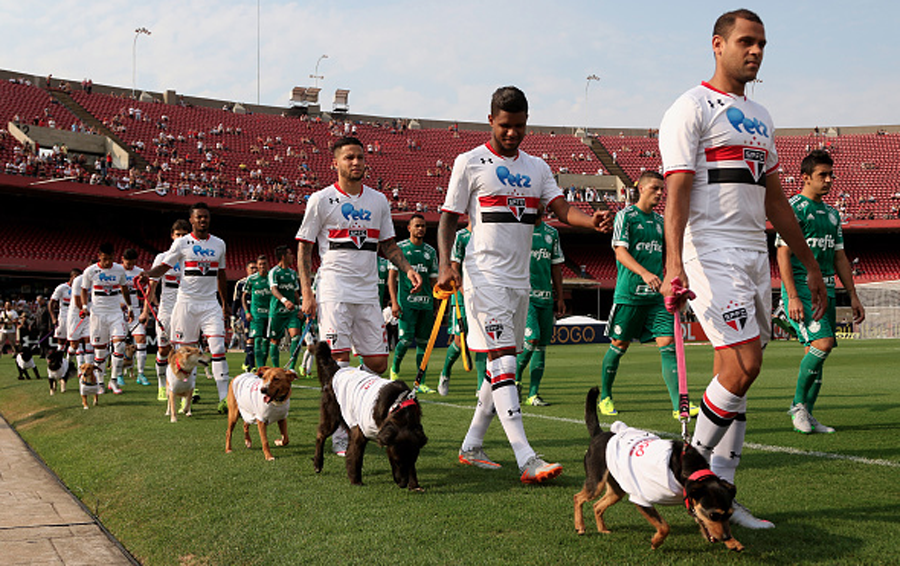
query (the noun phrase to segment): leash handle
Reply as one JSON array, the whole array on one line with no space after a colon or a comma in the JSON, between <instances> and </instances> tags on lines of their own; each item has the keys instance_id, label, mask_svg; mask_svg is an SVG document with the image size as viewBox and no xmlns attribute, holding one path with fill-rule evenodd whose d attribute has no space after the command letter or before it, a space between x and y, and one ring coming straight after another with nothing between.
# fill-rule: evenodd
<instances>
[{"instance_id":1,"label":"leash handle","mask_svg":"<svg viewBox=\"0 0 900 566\"><path fill-rule=\"evenodd\" d=\"M422 361L418 370L412 390L414 395L417 390L426 370L443 318L449 298L450 294L439 290L435 287L433 294L436 298L440 297L441 301L429 339Z\"/></svg>"},{"instance_id":2,"label":"leash handle","mask_svg":"<svg viewBox=\"0 0 900 566\"><path fill-rule=\"evenodd\" d=\"M689 442L688 424L690 420L690 406L686 372L686 364L684 348L684 338L682 328L681 313L676 306L682 296L692 299L697 296L689 289L682 286L680 279L676 277L671 282L673 295L665 297L665 308L674 315L674 334L676 350L679 394L679 419L682 425L682 435L686 442Z\"/></svg>"},{"instance_id":3,"label":"leash handle","mask_svg":"<svg viewBox=\"0 0 900 566\"><path fill-rule=\"evenodd\" d=\"M458 290L454 294L455 302L454 300L457 323L459 330L460 344L461 354L463 358L464 368L466 372L471 372L471 363L466 346L466 341L465 332L463 329L463 319L461 313L460 302L462 299L462 293Z\"/></svg>"}]
</instances>

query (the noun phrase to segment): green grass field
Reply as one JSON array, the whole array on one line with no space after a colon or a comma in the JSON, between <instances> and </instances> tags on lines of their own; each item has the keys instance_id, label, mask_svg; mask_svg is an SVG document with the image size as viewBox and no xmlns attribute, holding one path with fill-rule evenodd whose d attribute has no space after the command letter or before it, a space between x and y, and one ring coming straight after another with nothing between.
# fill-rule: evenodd
<instances>
[{"instance_id":1,"label":"green grass field","mask_svg":"<svg viewBox=\"0 0 900 566\"><path fill-rule=\"evenodd\" d=\"M750 393L747 441L737 478L739 499L778 527L767 531L733 530L747 550L739 555L704 541L683 508L662 508L673 530L661 549L650 550L652 529L627 501L606 514L612 534L597 534L588 508L588 536L574 534L572 500L584 479L582 460L588 440L583 421L584 396L596 382L604 346L562 346L549 349L542 394L552 407L524 409L526 431L535 450L564 465L564 474L547 486L520 485L514 458L498 421L491 428L484 446L505 468L496 472L459 465L456 454L471 418L476 380L457 363L449 397L428 396L423 399L424 425L430 440L417 463L424 494L396 488L382 450L370 442L364 466L364 488L348 485L343 460L327 453L323 473L314 475L311 464L319 399L312 380L298 380L289 421L291 445L272 448L277 460L264 462L253 426L254 449L245 450L238 435L235 454L224 454L225 417L214 413L214 382L198 378L202 399L191 417L170 425L153 387L127 386L125 396L102 395L99 407L84 412L74 382L66 394L48 397L45 381L18 381L10 357L0 359L0 412L72 490L140 561L146 564L247 565L278 564L517 564L899 564L896 540L900 535L900 395L898 386L900 341L844 341L828 360L816 417L839 430L837 434L805 436L792 432L787 411L802 350L797 343L774 343L767 350L762 374ZM633 347L622 362L614 394L621 419L630 425L674 435L680 431L667 400L655 347ZM687 346L692 400L697 400L709 381L712 357L709 345ZM435 351L429 383L434 385L444 350ZM240 355L229 355L231 368L239 368ZM404 366L411 382L413 355Z\"/></svg>"}]
</instances>

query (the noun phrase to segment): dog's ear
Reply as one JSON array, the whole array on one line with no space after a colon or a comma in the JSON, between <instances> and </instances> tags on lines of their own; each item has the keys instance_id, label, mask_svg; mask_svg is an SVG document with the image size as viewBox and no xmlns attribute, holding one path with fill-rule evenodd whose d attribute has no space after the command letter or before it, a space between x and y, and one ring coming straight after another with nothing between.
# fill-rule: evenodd
<instances>
[{"instance_id":1,"label":"dog's ear","mask_svg":"<svg viewBox=\"0 0 900 566\"><path fill-rule=\"evenodd\" d=\"M256 371L256 375L259 377L263 377L263 376L268 370L273 369L269 366L265 366L258 368Z\"/></svg>"},{"instance_id":2,"label":"dog's ear","mask_svg":"<svg viewBox=\"0 0 900 566\"><path fill-rule=\"evenodd\" d=\"M390 420L384 424L377 434L376 439L378 443L381 447L392 445L396 438L398 431L396 425Z\"/></svg>"},{"instance_id":3,"label":"dog's ear","mask_svg":"<svg viewBox=\"0 0 900 566\"><path fill-rule=\"evenodd\" d=\"M298 375L295 371L291 370L286 370L286 374L290 382L292 382L297 379L298 379Z\"/></svg>"},{"instance_id":4,"label":"dog's ear","mask_svg":"<svg viewBox=\"0 0 900 566\"><path fill-rule=\"evenodd\" d=\"M732 499L736 496L736 486L733 484L723 479L720 479L720 482Z\"/></svg>"}]
</instances>

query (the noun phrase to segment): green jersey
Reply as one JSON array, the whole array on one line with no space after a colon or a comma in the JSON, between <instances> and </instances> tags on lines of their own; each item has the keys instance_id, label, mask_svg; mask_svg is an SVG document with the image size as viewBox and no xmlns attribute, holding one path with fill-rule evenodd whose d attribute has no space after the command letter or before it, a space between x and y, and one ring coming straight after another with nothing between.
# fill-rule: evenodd
<instances>
[{"instance_id":1,"label":"green jersey","mask_svg":"<svg viewBox=\"0 0 900 566\"><path fill-rule=\"evenodd\" d=\"M269 270L268 279L269 288L276 287L283 297L294 303L297 303L297 293L300 289L298 275L296 271L276 265ZM270 317L290 313L284 305L273 294L270 301Z\"/></svg>"},{"instance_id":2,"label":"green jersey","mask_svg":"<svg viewBox=\"0 0 900 566\"><path fill-rule=\"evenodd\" d=\"M267 277L259 273L254 273L248 277L244 288L244 292L250 294L250 313L253 319L260 318L267 318L269 315L270 300L272 296Z\"/></svg>"},{"instance_id":3,"label":"green jersey","mask_svg":"<svg viewBox=\"0 0 900 566\"><path fill-rule=\"evenodd\" d=\"M612 244L613 249L621 245L642 266L662 280L664 260L663 252L664 232L663 216L653 211L647 213L632 204L618 212L615 217ZM634 305L663 303L663 296L645 283L642 277L617 261L617 278L613 303Z\"/></svg>"},{"instance_id":4,"label":"green jersey","mask_svg":"<svg viewBox=\"0 0 900 566\"><path fill-rule=\"evenodd\" d=\"M387 281L391 263L385 258L378 256L377 268L378 278L379 307L384 307L388 298L387 289Z\"/></svg>"},{"instance_id":5,"label":"green jersey","mask_svg":"<svg viewBox=\"0 0 900 566\"><path fill-rule=\"evenodd\" d=\"M398 277L398 299L402 310L412 309L417 310L426 310L433 309L432 285L430 280L438 276L438 260L436 250L431 246L423 242L421 245L415 245L408 239L397 243L407 261L415 271L419 273L422 279L422 284L418 292L410 294L412 285L407 277L402 275ZM397 267L391 264L390 269L397 272Z\"/></svg>"},{"instance_id":6,"label":"green jersey","mask_svg":"<svg viewBox=\"0 0 900 566\"><path fill-rule=\"evenodd\" d=\"M798 193L789 199L790 204L796 216L807 243L817 261L827 288L828 296L835 296L835 255L837 250L843 250L843 240L840 216L836 209L823 202L817 202ZM805 287L807 283L807 270L794 254L791 255L791 263L794 280L796 285ZM786 246L780 235L776 235L775 246Z\"/></svg>"},{"instance_id":7,"label":"green jersey","mask_svg":"<svg viewBox=\"0 0 900 566\"><path fill-rule=\"evenodd\" d=\"M544 306L553 305L553 295L552 266L564 263L565 259L560 246L558 230L542 222L533 230L531 251L530 270L530 301L538 305Z\"/></svg>"}]
</instances>

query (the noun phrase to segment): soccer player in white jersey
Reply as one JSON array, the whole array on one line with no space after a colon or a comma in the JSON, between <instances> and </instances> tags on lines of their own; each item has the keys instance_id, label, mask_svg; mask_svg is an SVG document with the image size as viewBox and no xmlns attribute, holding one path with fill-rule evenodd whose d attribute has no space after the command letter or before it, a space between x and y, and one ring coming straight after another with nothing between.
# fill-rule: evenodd
<instances>
[{"instance_id":1,"label":"soccer player in white jersey","mask_svg":"<svg viewBox=\"0 0 900 566\"><path fill-rule=\"evenodd\" d=\"M745 85L757 77L766 44L765 29L758 15L748 10L738 10L721 15L714 26L712 44L716 65L712 79L686 92L667 110L660 127L659 142L668 191L665 219L666 272L661 291L664 295L673 296L672 280L676 277L698 295L691 306L714 347L713 378L704 395L693 438L693 445L709 459L713 472L732 483L740 459L746 428L747 392L760 371L763 348L769 338L771 323L771 281L765 229L767 217L810 274L808 282L817 321L822 317L826 303L825 288L819 268L805 240L779 181L773 122L765 108L745 97ZM736 503L732 522L750 528L771 528L773 523L755 518L745 507Z\"/></svg>"},{"instance_id":2,"label":"soccer player in white jersey","mask_svg":"<svg viewBox=\"0 0 900 566\"><path fill-rule=\"evenodd\" d=\"M81 273L72 279L71 288L72 303L67 313L66 332L69 343L70 353L74 348L77 367L87 362L92 362L94 352L90 342L89 319L79 316L83 310L89 311L89 303L83 303L81 294L83 277Z\"/></svg>"},{"instance_id":3,"label":"soccer player in white jersey","mask_svg":"<svg viewBox=\"0 0 900 566\"><path fill-rule=\"evenodd\" d=\"M135 346L135 364L138 375L136 379L139 385L150 385L144 374L145 370L147 354L146 324L148 315L141 307L141 301L142 297L135 287L134 278L145 270L135 264L138 256L136 250L130 248L125 250L122 257L122 264L126 272L126 283L131 299L130 306L135 320L129 324L129 332L133 338ZM124 384L123 376L116 376L121 379L119 386Z\"/></svg>"},{"instance_id":4,"label":"soccer player in white jersey","mask_svg":"<svg viewBox=\"0 0 900 566\"><path fill-rule=\"evenodd\" d=\"M150 309L153 303L157 304L156 321L157 352L156 357L156 370L158 381L158 401L167 402L166 385L166 371L168 364L168 357L171 351L171 342L169 338L172 311L177 298L182 272L181 265L177 264L160 277L150 280L148 293L149 301L144 301L144 317L151 316ZM190 223L184 219L179 219L173 224L170 234L173 241L188 234L191 229ZM151 267L154 268L161 264L166 252L158 253ZM158 301L156 290L160 288Z\"/></svg>"},{"instance_id":5,"label":"soccer player in white jersey","mask_svg":"<svg viewBox=\"0 0 900 566\"><path fill-rule=\"evenodd\" d=\"M348 367L351 348L361 355L365 368L379 375L387 371L388 349L385 326L378 294L377 255L378 251L408 277L414 293L422 284L422 278L409 264L397 244L388 201L384 195L363 184L365 173L365 154L362 143L357 138L343 137L333 145L334 166L338 174L338 182L313 194L308 201L302 224L297 234L302 311L307 317L318 317L319 338L328 342L335 360L340 367ZM346 450L347 431L341 429L332 437L334 451L340 455ZM312 251L314 243L318 243L321 264L316 276L318 285L313 289Z\"/></svg>"},{"instance_id":6,"label":"soccer player in white jersey","mask_svg":"<svg viewBox=\"0 0 900 566\"><path fill-rule=\"evenodd\" d=\"M57 349L61 350L68 349L67 357L71 358L70 362L75 364L75 349L68 346L67 330L68 318L68 312L71 304L72 294L72 283L75 278L83 272L79 269L75 268L70 271L70 275L68 281L60 284L55 288L50 298L50 305L49 310L52 322L55 328L54 333Z\"/></svg>"},{"instance_id":7,"label":"soccer player in white jersey","mask_svg":"<svg viewBox=\"0 0 900 566\"><path fill-rule=\"evenodd\" d=\"M127 334L126 321L130 323L133 319L133 314L130 309L130 297L126 282L125 267L113 261L114 247L109 243L104 243L99 247L98 262L87 267L82 275L81 304L87 304L90 295L92 307L90 314L83 308L80 314L82 318L90 316L90 336L94 351L94 363L102 369L101 373L105 372L106 361L110 342L112 342L113 350L109 387L116 394L122 394L117 378L122 374L125 350L125 341Z\"/></svg>"},{"instance_id":8,"label":"soccer player in white jersey","mask_svg":"<svg viewBox=\"0 0 900 566\"><path fill-rule=\"evenodd\" d=\"M140 275L141 284L145 286L148 278L159 278L178 264L182 266L182 276L171 318L171 333L168 337L176 347L183 345L197 345L201 333L206 337L212 361L212 368L219 398L218 411L223 414L227 409L227 392L230 379L226 357L225 322L231 316L227 290L226 261L226 246L224 241L209 232L211 217L208 206L203 201L190 206L191 233L175 240L158 265ZM221 300L221 306L216 298L217 292Z\"/></svg>"},{"instance_id":9,"label":"soccer player in white jersey","mask_svg":"<svg viewBox=\"0 0 900 566\"><path fill-rule=\"evenodd\" d=\"M589 216L569 204L556 184L549 166L542 160L517 149L525 136L529 106L523 92L515 87L502 87L493 94L488 120L491 126L491 141L456 157L442 211L438 233L440 272L437 287L448 293L462 285L468 322L470 349L475 352L486 352L488 357L487 378L482 385L474 416L459 453L459 462L489 469L500 468L483 453L483 439L496 411L513 450L524 483L538 483L554 478L563 471L560 465L543 461L530 446L525 434L515 381L516 354L522 351L530 287L529 270L532 235L539 206L543 204L565 223L584 228L609 231L612 219L604 210ZM459 215L469 214L472 230L463 265L463 278L451 262L451 253Z\"/></svg>"}]
</instances>

